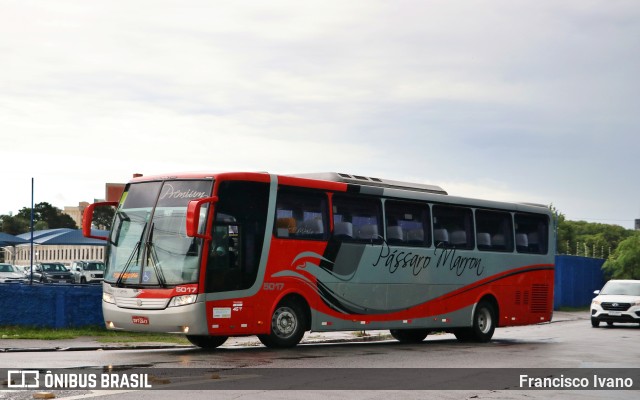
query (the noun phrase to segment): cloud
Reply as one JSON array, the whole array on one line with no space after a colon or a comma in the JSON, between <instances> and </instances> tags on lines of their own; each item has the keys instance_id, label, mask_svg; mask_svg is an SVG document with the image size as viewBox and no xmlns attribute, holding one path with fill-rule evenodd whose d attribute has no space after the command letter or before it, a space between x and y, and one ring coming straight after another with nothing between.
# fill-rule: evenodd
<instances>
[{"instance_id":1,"label":"cloud","mask_svg":"<svg viewBox=\"0 0 640 400\"><path fill-rule=\"evenodd\" d=\"M4 7L0 27L0 74L0 137L13 144L0 150L3 159L17 168L2 177L5 184L19 189L35 175L42 195L74 203L102 195L104 182L126 181L133 172L152 173L192 170L267 170L277 172L338 171L435 183L466 196L556 203L566 214L629 220L640 215L634 172L640 165L637 159L640 92L637 73L640 68L640 10L634 1L519 2L482 0L467 4L445 1L299 1L190 2L188 7L178 1L102 2L60 1L14 2ZM0 213L19 209L24 200L0 199Z\"/></svg>"}]
</instances>

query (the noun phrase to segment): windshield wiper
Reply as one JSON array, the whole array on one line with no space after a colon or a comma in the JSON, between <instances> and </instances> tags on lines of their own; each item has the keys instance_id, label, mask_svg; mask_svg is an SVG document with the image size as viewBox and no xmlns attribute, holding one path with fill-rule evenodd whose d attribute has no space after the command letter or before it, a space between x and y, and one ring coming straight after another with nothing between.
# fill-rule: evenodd
<instances>
[{"instance_id":1,"label":"windshield wiper","mask_svg":"<svg viewBox=\"0 0 640 400\"><path fill-rule=\"evenodd\" d=\"M154 230L154 223L152 223L148 240L146 243L148 259L155 273L159 284L162 288L166 288L166 280L162 270L162 268L159 264L159 259L156 252L155 247L152 241Z\"/></svg>"},{"instance_id":2,"label":"windshield wiper","mask_svg":"<svg viewBox=\"0 0 640 400\"><path fill-rule=\"evenodd\" d=\"M149 262L147 265L147 267L150 263L155 273L158 280L159 285L164 288L167 287L166 280L162 268L159 264L159 260L154 246L152 242L147 242L147 249L149 258Z\"/></svg>"},{"instance_id":3,"label":"windshield wiper","mask_svg":"<svg viewBox=\"0 0 640 400\"><path fill-rule=\"evenodd\" d=\"M142 242L140 241L138 242L137 242L125 265L123 269L120 273L116 282L116 286L120 287L122 284L123 278L131 265L133 260L134 256L138 251Z\"/></svg>"},{"instance_id":4,"label":"windshield wiper","mask_svg":"<svg viewBox=\"0 0 640 400\"><path fill-rule=\"evenodd\" d=\"M139 264L140 256L140 252L141 254L140 248L143 242L143 238L145 231L147 223L145 223L143 227L140 239L136 244L127 261L116 282L116 286L122 286L122 282L126 273L131 265L134 258L136 258L136 264ZM142 268L141 271L142 274Z\"/></svg>"}]
</instances>

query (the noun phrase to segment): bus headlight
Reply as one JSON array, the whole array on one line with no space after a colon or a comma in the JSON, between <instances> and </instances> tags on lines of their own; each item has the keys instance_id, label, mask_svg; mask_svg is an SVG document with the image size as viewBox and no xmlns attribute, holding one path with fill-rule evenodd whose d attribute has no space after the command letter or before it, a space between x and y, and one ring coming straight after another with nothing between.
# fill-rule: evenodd
<instances>
[{"instance_id":1,"label":"bus headlight","mask_svg":"<svg viewBox=\"0 0 640 400\"><path fill-rule=\"evenodd\" d=\"M173 297L170 302L168 306L169 307L183 306L186 305L195 303L197 298L197 295L193 294L189 295L186 295Z\"/></svg>"},{"instance_id":2,"label":"bus headlight","mask_svg":"<svg viewBox=\"0 0 640 400\"><path fill-rule=\"evenodd\" d=\"M115 299L112 293L103 292L103 294L102 298L104 302L109 303L115 304Z\"/></svg>"}]
</instances>

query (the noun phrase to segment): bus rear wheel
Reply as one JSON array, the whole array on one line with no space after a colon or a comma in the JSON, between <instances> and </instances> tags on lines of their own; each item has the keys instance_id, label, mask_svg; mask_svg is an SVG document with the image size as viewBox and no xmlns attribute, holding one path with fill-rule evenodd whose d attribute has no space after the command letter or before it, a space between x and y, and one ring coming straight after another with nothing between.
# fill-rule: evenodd
<instances>
[{"instance_id":1,"label":"bus rear wheel","mask_svg":"<svg viewBox=\"0 0 640 400\"><path fill-rule=\"evenodd\" d=\"M420 343L428 336L429 332L427 329L391 329L390 332L392 336L397 340L402 343Z\"/></svg>"},{"instance_id":2,"label":"bus rear wheel","mask_svg":"<svg viewBox=\"0 0 640 400\"><path fill-rule=\"evenodd\" d=\"M186 338L194 345L204 349L212 349L216 348L225 343L229 336L219 336L197 335L186 335Z\"/></svg>"},{"instance_id":3,"label":"bus rear wheel","mask_svg":"<svg viewBox=\"0 0 640 400\"><path fill-rule=\"evenodd\" d=\"M274 311L271 322L271 333L267 335L258 335L259 340L266 346L272 348L288 348L296 346L301 340L304 335L307 323L305 314L303 308L298 301L286 301L279 304Z\"/></svg>"},{"instance_id":4,"label":"bus rear wheel","mask_svg":"<svg viewBox=\"0 0 640 400\"><path fill-rule=\"evenodd\" d=\"M454 331L455 336L459 341L468 342L478 342L482 343L490 341L494 333L497 323L497 313L493 304L488 301L484 300L477 305L473 318L473 326L470 328L461 328Z\"/></svg>"}]
</instances>

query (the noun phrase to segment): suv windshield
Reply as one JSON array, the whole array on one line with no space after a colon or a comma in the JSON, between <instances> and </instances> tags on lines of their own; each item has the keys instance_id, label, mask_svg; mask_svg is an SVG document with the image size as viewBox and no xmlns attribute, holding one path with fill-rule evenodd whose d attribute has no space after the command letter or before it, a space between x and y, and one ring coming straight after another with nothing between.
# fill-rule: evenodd
<instances>
[{"instance_id":1,"label":"suv windshield","mask_svg":"<svg viewBox=\"0 0 640 400\"><path fill-rule=\"evenodd\" d=\"M600 294L603 295L619 295L640 296L640 281L609 281L603 288Z\"/></svg>"},{"instance_id":2,"label":"suv windshield","mask_svg":"<svg viewBox=\"0 0 640 400\"><path fill-rule=\"evenodd\" d=\"M110 237L106 261L105 281L126 285L139 285L166 286L197 282L202 240L186 236L186 212L188 203L192 200L209 196L213 185L213 180L174 180L137 183L130 184L125 191L116 214ZM206 221L207 207L202 207L201 223Z\"/></svg>"},{"instance_id":3,"label":"suv windshield","mask_svg":"<svg viewBox=\"0 0 640 400\"><path fill-rule=\"evenodd\" d=\"M66 268L65 268L63 264L42 264L42 270L45 272L68 272Z\"/></svg>"},{"instance_id":4,"label":"suv windshield","mask_svg":"<svg viewBox=\"0 0 640 400\"><path fill-rule=\"evenodd\" d=\"M101 271L105 269L104 263L98 262L89 262L85 264L84 270L97 271Z\"/></svg>"}]
</instances>

